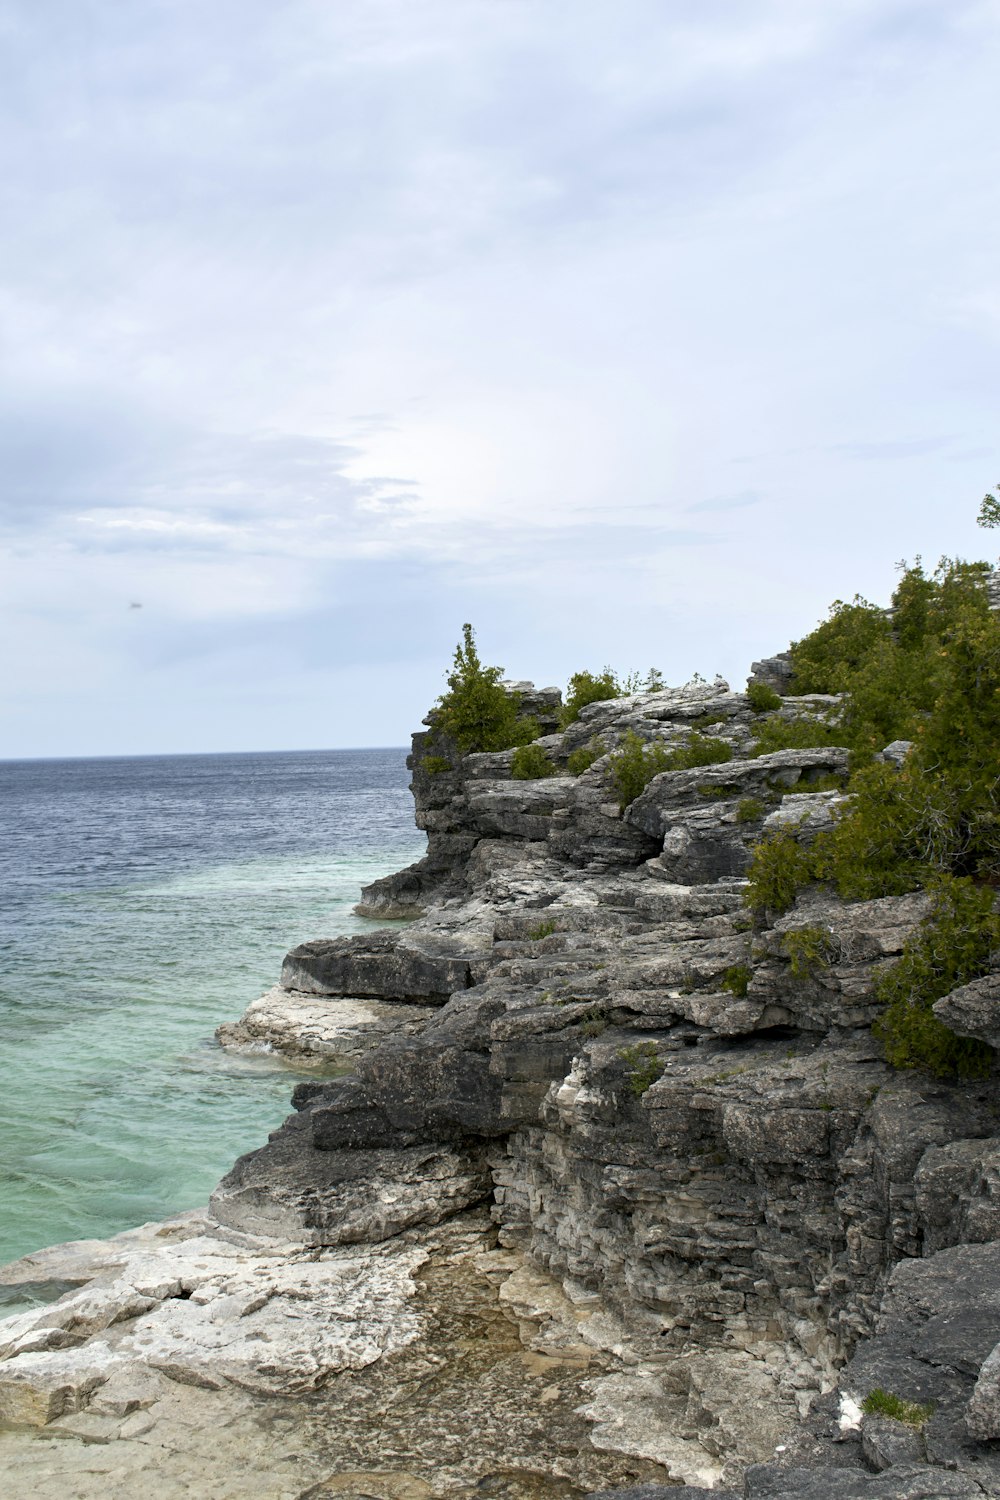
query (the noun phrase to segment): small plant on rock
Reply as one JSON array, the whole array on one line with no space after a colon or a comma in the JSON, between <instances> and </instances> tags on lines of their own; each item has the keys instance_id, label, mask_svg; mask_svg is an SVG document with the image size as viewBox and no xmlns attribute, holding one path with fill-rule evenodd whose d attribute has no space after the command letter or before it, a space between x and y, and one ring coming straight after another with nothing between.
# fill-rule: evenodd
<instances>
[{"instance_id":1,"label":"small plant on rock","mask_svg":"<svg viewBox=\"0 0 1000 1500\"><path fill-rule=\"evenodd\" d=\"M533 926L528 932L528 936L531 941L539 941L555 933L557 929L556 922L551 919L547 919Z\"/></svg>"},{"instance_id":2,"label":"small plant on rock","mask_svg":"<svg viewBox=\"0 0 1000 1500\"><path fill-rule=\"evenodd\" d=\"M765 683L753 682L748 685L746 694L748 705L753 713L758 714L773 712L781 707L782 701L781 696Z\"/></svg>"},{"instance_id":3,"label":"small plant on rock","mask_svg":"<svg viewBox=\"0 0 1000 1500\"><path fill-rule=\"evenodd\" d=\"M591 767L595 761L606 753L606 747L602 739L594 737L587 744L570 753L567 760L567 770L573 777L578 777Z\"/></svg>"},{"instance_id":4,"label":"small plant on rock","mask_svg":"<svg viewBox=\"0 0 1000 1500\"><path fill-rule=\"evenodd\" d=\"M721 987L731 993L738 998L742 998L747 995L749 984L752 977L752 971L746 963L741 963L727 968L721 981Z\"/></svg>"},{"instance_id":5,"label":"small plant on rock","mask_svg":"<svg viewBox=\"0 0 1000 1500\"><path fill-rule=\"evenodd\" d=\"M560 719L561 728L566 728L577 720L583 707L595 702L611 700L621 696L621 688L613 670L607 665L600 675L585 671L574 673L570 678Z\"/></svg>"},{"instance_id":6,"label":"small plant on rock","mask_svg":"<svg viewBox=\"0 0 1000 1500\"><path fill-rule=\"evenodd\" d=\"M558 774L558 769L541 745L535 743L520 746L515 750L511 764L511 774L513 779L528 780L542 779Z\"/></svg>"},{"instance_id":7,"label":"small plant on rock","mask_svg":"<svg viewBox=\"0 0 1000 1500\"><path fill-rule=\"evenodd\" d=\"M782 938L782 946L790 962L791 974L798 979L805 980L811 977L819 970L827 966L831 937L826 929L813 925L786 931Z\"/></svg>"},{"instance_id":8,"label":"small plant on rock","mask_svg":"<svg viewBox=\"0 0 1000 1500\"><path fill-rule=\"evenodd\" d=\"M921 1404L905 1400L877 1386L870 1391L861 1404L862 1411L868 1414L884 1416L914 1427L922 1427L932 1415L934 1410L933 1404Z\"/></svg>"},{"instance_id":9,"label":"small plant on rock","mask_svg":"<svg viewBox=\"0 0 1000 1500\"><path fill-rule=\"evenodd\" d=\"M438 755L430 754L424 756L421 761L421 766L425 773L431 776L447 773L453 769L451 762L445 757Z\"/></svg>"},{"instance_id":10,"label":"small plant on rock","mask_svg":"<svg viewBox=\"0 0 1000 1500\"><path fill-rule=\"evenodd\" d=\"M766 810L764 804L760 799L753 797L745 797L739 800L736 812L736 821L740 824L745 824L755 822L763 818Z\"/></svg>"},{"instance_id":11,"label":"small plant on rock","mask_svg":"<svg viewBox=\"0 0 1000 1500\"><path fill-rule=\"evenodd\" d=\"M620 1054L621 1059L631 1070L629 1085L632 1093L637 1097L641 1097L661 1075L663 1068L656 1045L651 1041L644 1041L622 1050Z\"/></svg>"}]
</instances>

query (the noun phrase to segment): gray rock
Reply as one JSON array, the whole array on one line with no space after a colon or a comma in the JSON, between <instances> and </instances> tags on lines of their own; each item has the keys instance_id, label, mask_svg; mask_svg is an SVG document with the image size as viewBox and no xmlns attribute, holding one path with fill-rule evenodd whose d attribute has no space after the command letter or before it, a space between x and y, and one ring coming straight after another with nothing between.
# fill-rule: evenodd
<instances>
[{"instance_id":1,"label":"gray rock","mask_svg":"<svg viewBox=\"0 0 1000 1500\"><path fill-rule=\"evenodd\" d=\"M932 1009L939 1020L956 1034L981 1040L1000 1050L1000 973L991 973L956 989L934 1003Z\"/></svg>"},{"instance_id":2,"label":"gray rock","mask_svg":"<svg viewBox=\"0 0 1000 1500\"><path fill-rule=\"evenodd\" d=\"M894 1467L889 1473L874 1476L845 1469L762 1466L748 1470L744 1492L745 1500L952 1500L982 1499L984 1492L974 1480L966 1476L923 1465Z\"/></svg>"},{"instance_id":3,"label":"gray rock","mask_svg":"<svg viewBox=\"0 0 1000 1500\"><path fill-rule=\"evenodd\" d=\"M904 740L896 740L884 747L877 758L898 768L902 767L913 748L913 742Z\"/></svg>"}]
</instances>

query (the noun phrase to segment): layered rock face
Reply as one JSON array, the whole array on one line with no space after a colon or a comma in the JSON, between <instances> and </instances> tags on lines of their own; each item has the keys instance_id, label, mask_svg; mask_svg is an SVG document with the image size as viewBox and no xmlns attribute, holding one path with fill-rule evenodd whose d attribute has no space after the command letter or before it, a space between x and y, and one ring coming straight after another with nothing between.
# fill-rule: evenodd
<instances>
[{"instance_id":1,"label":"layered rock face","mask_svg":"<svg viewBox=\"0 0 1000 1500\"><path fill-rule=\"evenodd\" d=\"M592 704L561 734L552 689L528 695L558 774L531 782L511 779L512 751L459 757L418 733L411 758L417 823L429 833L426 859L364 892L360 912L417 919L393 933L310 943L288 955L282 979L288 1004L340 1006L400 1006L401 1017L342 1079L299 1087L295 1114L264 1149L240 1160L213 1197L215 1218L241 1233L265 1233L325 1247L385 1239L489 1202L502 1246L521 1251L578 1308L582 1341L615 1349L621 1367L592 1381L592 1443L663 1464L675 1478L704 1487L727 1483L748 1496L1000 1494L1000 1252L1000 1096L994 1081L957 1086L888 1068L871 1036L873 974L896 956L928 907L921 894L846 905L814 888L778 919L752 922L742 899L750 851L766 829L785 828L807 841L832 821L847 752L833 747L751 756L756 721L745 696L716 683ZM693 728L727 741L730 762L659 774L623 812L609 785L607 756L630 730L645 741L682 745ZM997 1038L997 984L989 979L938 1002L942 1017L961 1034ZM858 1410L873 1387L934 1410L917 1426ZM580 777L565 774L568 756L588 744L597 758ZM824 711L831 700L784 699L785 717Z\"/></svg>"}]
</instances>

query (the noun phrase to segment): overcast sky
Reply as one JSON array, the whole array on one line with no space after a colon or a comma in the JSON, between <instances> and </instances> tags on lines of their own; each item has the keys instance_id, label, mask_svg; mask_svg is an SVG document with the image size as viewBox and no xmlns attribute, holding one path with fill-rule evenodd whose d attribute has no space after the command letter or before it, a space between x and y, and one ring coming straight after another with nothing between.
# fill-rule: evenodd
<instances>
[{"instance_id":1,"label":"overcast sky","mask_svg":"<svg viewBox=\"0 0 1000 1500\"><path fill-rule=\"evenodd\" d=\"M193 0L0 0L0 330L0 598L4 651L0 756L402 744L439 691L464 620L475 623L483 659L547 685L578 669L661 667L669 681L720 672L740 687L752 660L810 629L835 597L888 597L898 558L993 555L996 539L973 526L981 494L1000 476L997 427L1000 337L1000 129L997 124L1000 4L942 0Z\"/></svg>"}]
</instances>

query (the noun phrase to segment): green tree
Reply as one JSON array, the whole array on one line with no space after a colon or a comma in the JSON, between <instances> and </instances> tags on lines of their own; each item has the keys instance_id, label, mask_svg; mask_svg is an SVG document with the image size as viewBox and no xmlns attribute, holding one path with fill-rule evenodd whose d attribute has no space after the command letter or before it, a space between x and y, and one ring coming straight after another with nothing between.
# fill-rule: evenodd
<instances>
[{"instance_id":1,"label":"green tree","mask_svg":"<svg viewBox=\"0 0 1000 1500\"><path fill-rule=\"evenodd\" d=\"M451 672L447 675L448 691L438 701L434 713L434 729L453 739L462 754L486 751L497 751L528 742L538 736L538 722L519 715L520 699L518 694L507 691L502 685L503 667L483 665L478 654L472 625L467 623L463 625L463 640L456 649Z\"/></svg>"}]
</instances>

